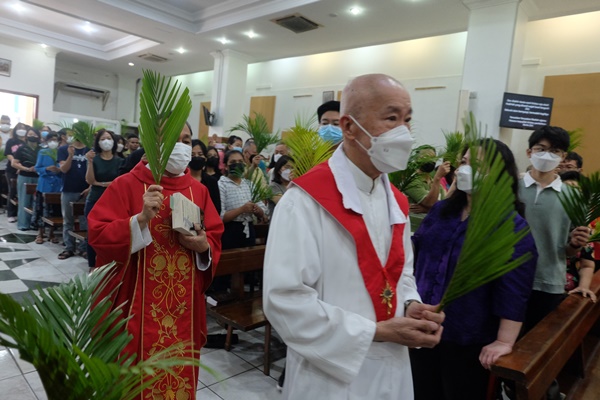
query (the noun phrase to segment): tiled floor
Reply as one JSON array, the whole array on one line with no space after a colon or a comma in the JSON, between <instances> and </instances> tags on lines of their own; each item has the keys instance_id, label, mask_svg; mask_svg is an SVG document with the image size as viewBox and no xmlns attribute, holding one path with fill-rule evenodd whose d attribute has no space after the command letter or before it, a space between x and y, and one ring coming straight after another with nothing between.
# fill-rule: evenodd
<instances>
[{"instance_id":1,"label":"tiled floor","mask_svg":"<svg viewBox=\"0 0 600 400\"><path fill-rule=\"evenodd\" d=\"M201 370L198 386L197 398L202 400L271 399L278 399L282 396L276 389L276 381L284 365L285 350L275 332L272 339L271 349L271 376L265 376L262 371L264 329L259 329L248 333L238 332L240 342L229 352L222 349L203 349L201 359L203 365L212 370L213 374ZM78 256L65 260L58 260L57 256L63 249L62 245L48 243L34 244L35 232L18 232L14 223L9 225L3 213L0 217L0 292L9 293L17 300L21 299L26 291L40 286L43 288L67 281L77 274L88 273L87 261ZM0 346L0 398L15 400L39 400L47 398L37 373L32 365L19 359L18 352ZM208 325L209 333L225 333L223 329L209 318Z\"/></svg>"}]
</instances>

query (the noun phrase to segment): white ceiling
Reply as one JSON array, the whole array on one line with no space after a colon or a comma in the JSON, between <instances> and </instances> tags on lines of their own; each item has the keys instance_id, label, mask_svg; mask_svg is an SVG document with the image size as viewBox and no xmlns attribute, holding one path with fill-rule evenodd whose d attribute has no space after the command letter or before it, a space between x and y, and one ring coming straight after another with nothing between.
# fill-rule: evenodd
<instances>
[{"instance_id":1,"label":"white ceiling","mask_svg":"<svg viewBox=\"0 0 600 400\"><path fill-rule=\"evenodd\" d=\"M406 40L468 30L468 9L463 3L471 4L474 0L237 0L0 0L0 42L30 47L44 43L50 47L45 51L56 51L60 61L72 62L124 75L139 76L142 68L150 68L169 75L175 75L213 69L213 59L210 53L216 50L231 49L247 55L252 62L256 62ZM600 10L600 0L524 0L531 20ZM319 29L299 34L294 33L275 24L270 20L298 13L321 25ZM150 53L169 59L162 64L141 60L138 55ZM355 16L348 11L353 5L363 8L362 14ZM257 36L251 40L244 34L252 30ZM226 37L231 42L224 45L217 40ZM181 55L175 50L182 47L188 51ZM135 63L135 67L128 67L129 62ZM498 0L475 0L481 2Z\"/></svg>"}]
</instances>

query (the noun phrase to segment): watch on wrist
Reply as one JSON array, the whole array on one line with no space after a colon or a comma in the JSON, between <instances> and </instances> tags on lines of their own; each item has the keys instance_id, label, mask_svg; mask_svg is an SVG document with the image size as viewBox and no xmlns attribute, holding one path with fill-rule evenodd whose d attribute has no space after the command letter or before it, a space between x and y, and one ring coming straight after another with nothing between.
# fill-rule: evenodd
<instances>
[{"instance_id":1,"label":"watch on wrist","mask_svg":"<svg viewBox=\"0 0 600 400\"><path fill-rule=\"evenodd\" d=\"M406 311L410 305L411 304L414 302L421 303L419 300L414 299L410 299L404 302L404 310Z\"/></svg>"}]
</instances>

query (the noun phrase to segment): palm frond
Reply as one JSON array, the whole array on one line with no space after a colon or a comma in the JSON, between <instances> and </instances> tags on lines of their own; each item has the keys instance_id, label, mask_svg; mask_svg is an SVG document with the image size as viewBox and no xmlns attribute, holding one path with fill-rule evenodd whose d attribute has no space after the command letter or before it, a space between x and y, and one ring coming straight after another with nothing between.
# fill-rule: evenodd
<instances>
[{"instance_id":1,"label":"palm frond","mask_svg":"<svg viewBox=\"0 0 600 400\"><path fill-rule=\"evenodd\" d=\"M251 137L257 148L257 153L259 154L267 147L272 144L278 143L279 139L277 134L270 133L266 118L261 113L254 112L254 118L243 114L243 122L236 125L229 129L228 133L231 133L235 131L239 131L246 132Z\"/></svg>"},{"instance_id":2,"label":"palm frond","mask_svg":"<svg viewBox=\"0 0 600 400\"><path fill-rule=\"evenodd\" d=\"M584 137L583 131L580 127L576 129L571 131L567 131L569 135L570 139L570 143L568 148L567 151L570 152L574 151L577 148L581 146L583 139L583 135Z\"/></svg>"},{"instance_id":3,"label":"palm frond","mask_svg":"<svg viewBox=\"0 0 600 400\"><path fill-rule=\"evenodd\" d=\"M334 147L331 143L322 139L315 128L315 124L311 119L303 121L300 117L297 117L295 126L290 129L290 135L283 141L290 150L290 154L292 158L291 162L293 166L293 174L296 178L303 175L315 166L328 160L333 153Z\"/></svg>"},{"instance_id":4,"label":"palm frond","mask_svg":"<svg viewBox=\"0 0 600 400\"><path fill-rule=\"evenodd\" d=\"M45 125L46 124L42 121L36 118L33 120L32 127L37 130L41 130Z\"/></svg>"},{"instance_id":5,"label":"palm frond","mask_svg":"<svg viewBox=\"0 0 600 400\"><path fill-rule=\"evenodd\" d=\"M465 140L470 143L474 143L480 138L487 136L487 125L485 131L486 132L482 132L482 127L481 122L477 123L477 121L473 112L469 110L468 115L466 112L462 122L463 122L464 136Z\"/></svg>"},{"instance_id":6,"label":"palm frond","mask_svg":"<svg viewBox=\"0 0 600 400\"><path fill-rule=\"evenodd\" d=\"M74 123L70 128L73 132L74 139L82 143L87 147L91 149L94 147L95 132L103 127L96 127L91 123L84 121L79 121Z\"/></svg>"},{"instance_id":7,"label":"palm frond","mask_svg":"<svg viewBox=\"0 0 600 400\"><path fill-rule=\"evenodd\" d=\"M254 203L271 199L273 195L272 189L267 185L265 180L262 177L262 172L259 168L255 168L254 171L249 178L250 182L251 192L251 202Z\"/></svg>"},{"instance_id":8,"label":"palm frond","mask_svg":"<svg viewBox=\"0 0 600 400\"><path fill-rule=\"evenodd\" d=\"M443 132L446 143L444 151L441 155L444 161L449 161L453 167L458 168L460 161L460 157L464 148L466 144L464 135L460 132Z\"/></svg>"},{"instance_id":9,"label":"palm frond","mask_svg":"<svg viewBox=\"0 0 600 400\"><path fill-rule=\"evenodd\" d=\"M192 106L188 87L179 95L181 85L178 81L167 78L154 71L144 70L140 95L140 118L139 123L140 137L155 183L159 184L165 171L169 158L182 131L191 110Z\"/></svg>"},{"instance_id":10,"label":"palm frond","mask_svg":"<svg viewBox=\"0 0 600 400\"><path fill-rule=\"evenodd\" d=\"M99 298L108 283L107 277L113 272L113 265L106 265L89 274L76 277L70 282L35 293L30 291L22 306L8 295L0 293L0 339L0 345L18 349L22 359L33 364L37 370L49 400L68 399L83 399L106 400L132 399L139 395L144 388L170 373L175 374L178 367L186 365L199 365L199 355L182 352L182 346L168 348L133 366L135 355L122 355L123 350L132 337L123 328L126 321L122 317L122 309L113 309L109 297Z\"/></svg>"},{"instance_id":11,"label":"palm frond","mask_svg":"<svg viewBox=\"0 0 600 400\"><path fill-rule=\"evenodd\" d=\"M403 192L420 177L419 167L423 164L429 162L435 162L437 158L436 156L430 156L420 153L424 150L432 147L428 145L423 145L412 149L406 168L404 170L398 171L388 174L391 183L401 191Z\"/></svg>"},{"instance_id":12,"label":"palm frond","mask_svg":"<svg viewBox=\"0 0 600 400\"><path fill-rule=\"evenodd\" d=\"M512 190L512 179L505 170L503 158L496 152L495 143L491 140L487 140L484 146L479 145L479 141L470 141L469 146L474 179L470 214L464 243L452 277L439 306L440 310L459 297L503 275L531 259L532 253L527 253L513 260L514 246L530 232L528 227L515 232L515 222L516 212L514 208L515 196ZM485 155L481 161L476 155L481 153Z\"/></svg>"},{"instance_id":13,"label":"palm frond","mask_svg":"<svg viewBox=\"0 0 600 400\"><path fill-rule=\"evenodd\" d=\"M563 185L563 189L559 194L559 199L572 224L577 227L580 226L588 226L594 221L600 217L600 173L596 172L588 176L581 176L577 187ZM595 233L588 241L600 241L600 233Z\"/></svg>"}]
</instances>

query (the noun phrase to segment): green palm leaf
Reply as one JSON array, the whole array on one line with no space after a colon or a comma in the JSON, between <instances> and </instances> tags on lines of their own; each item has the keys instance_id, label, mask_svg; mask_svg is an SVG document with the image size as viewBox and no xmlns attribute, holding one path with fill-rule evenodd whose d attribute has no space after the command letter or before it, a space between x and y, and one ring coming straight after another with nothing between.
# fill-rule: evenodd
<instances>
[{"instance_id":1,"label":"green palm leaf","mask_svg":"<svg viewBox=\"0 0 600 400\"><path fill-rule=\"evenodd\" d=\"M569 135L570 139L570 143L568 148L567 151L570 152L574 151L577 148L581 146L583 139L583 130L580 128L571 131L567 131Z\"/></svg>"},{"instance_id":2,"label":"green palm leaf","mask_svg":"<svg viewBox=\"0 0 600 400\"><path fill-rule=\"evenodd\" d=\"M596 172L588 176L581 175L578 187L563 185L563 189L559 194L559 199L572 224L577 227L580 226L588 226L594 221L600 217L600 173ZM588 241L600 241L600 233L596 231Z\"/></svg>"},{"instance_id":3,"label":"green palm leaf","mask_svg":"<svg viewBox=\"0 0 600 400\"><path fill-rule=\"evenodd\" d=\"M133 366L135 355L123 356L122 351L132 337L123 329L126 320L122 319L122 309L113 309L109 297L100 298L100 294L108 283L108 277L113 271L113 264L98 269L89 275L78 276L70 282L35 293L30 291L22 306L8 295L0 293L0 339L0 345L18 349L22 359L32 363L37 370L49 400L78 400L82 399L105 400L134 399L145 388L185 365L199 365L199 354L184 356L183 349L190 346L184 344L166 349Z\"/></svg>"},{"instance_id":4,"label":"green palm leaf","mask_svg":"<svg viewBox=\"0 0 600 400\"><path fill-rule=\"evenodd\" d=\"M71 128L73 135L74 139L82 143L87 147L91 149L94 147L95 133L103 127L96 127L92 124L85 121L80 121L73 124Z\"/></svg>"},{"instance_id":5,"label":"green palm leaf","mask_svg":"<svg viewBox=\"0 0 600 400\"><path fill-rule=\"evenodd\" d=\"M512 179L504 169L504 162L500 154L494 157L489 155L497 154L493 140L485 140L483 146L471 141L469 146L474 177L471 210L464 243L453 275L439 306L440 310L459 297L503 275L532 258L532 254L527 253L516 259L512 259L515 245L529 233L529 227L515 232L515 222L516 212L514 208L515 196L512 190ZM480 149L484 155L483 160L477 160Z\"/></svg>"},{"instance_id":6,"label":"green palm leaf","mask_svg":"<svg viewBox=\"0 0 600 400\"><path fill-rule=\"evenodd\" d=\"M159 184L165 171L169 158L185 124L191 110L192 105L188 87L179 95L181 84L177 81L172 82L171 78L167 78L154 71L144 70L140 98L140 119L139 123L140 137L155 183Z\"/></svg>"},{"instance_id":7,"label":"green palm leaf","mask_svg":"<svg viewBox=\"0 0 600 400\"><path fill-rule=\"evenodd\" d=\"M292 158L291 162L293 166L293 174L296 178L303 175L315 166L329 159L335 149L331 142L325 141L319 136L316 126L316 116L310 116L310 117L298 115L295 119L295 125L289 131L289 136L283 141L290 150L290 154Z\"/></svg>"},{"instance_id":8,"label":"green palm leaf","mask_svg":"<svg viewBox=\"0 0 600 400\"><path fill-rule=\"evenodd\" d=\"M278 143L279 139L277 134L271 134L265 117L261 113L254 112L254 116L253 118L243 114L243 122L232 127L228 132L229 133L236 131L246 132L251 137L257 148L257 153L259 154L267 147L272 144Z\"/></svg>"},{"instance_id":9,"label":"green palm leaf","mask_svg":"<svg viewBox=\"0 0 600 400\"><path fill-rule=\"evenodd\" d=\"M404 191L419 178L420 174L419 169L422 164L429 162L435 162L437 158L436 156L431 156L420 154L423 150L432 148L428 145L423 145L412 149L406 169L387 174L391 183L401 191Z\"/></svg>"},{"instance_id":10,"label":"green palm leaf","mask_svg":"<svg viewBox=\"0 0 600 400\"><path fill-rule=\"evenodd\" d=\"M251 202L254 203L271 199L273 195L272 189L267 185L265 181L261 176L262 172L260 169L256 168L250 177L251 197Z\"/></svg>"},{"instance_id":11,"label":"green palm leaf","mask_svg":"<svg viewBox=\"0 0 600 400\"><path fill-rule=\"evenodd\" d=\"M37 130L41 130L45 125L46 124L42 121L36 118L33 120L32 127Z\"/></svg>"},{"instance_id":12,"label":"green palm leaf","mask_svg":"<svg viewBox=\"0 0 600 400\"><path fill-rule=\"evenodd\" d=\"M465 146L466 145L464 135L460 132L451 132L447 133L445 132L443 133L446 143L444 151L441 156L444 161L449 161L453 167L458 168L460 161L460 157Z\"/></svg>"}]
</instances>

